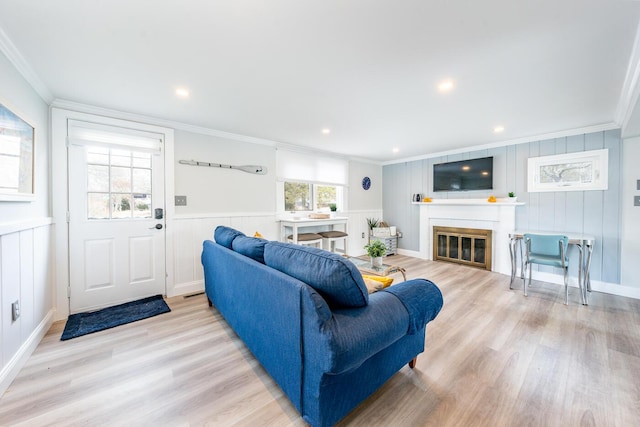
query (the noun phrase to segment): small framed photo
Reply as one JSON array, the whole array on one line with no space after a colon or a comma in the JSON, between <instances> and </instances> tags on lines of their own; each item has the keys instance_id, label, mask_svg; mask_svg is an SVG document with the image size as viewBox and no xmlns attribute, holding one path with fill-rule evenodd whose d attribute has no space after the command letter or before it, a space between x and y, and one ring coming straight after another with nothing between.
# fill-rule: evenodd
<instances>
[{"instance_id":1,"label":"small framed photo","mask_svg":"<svg viewBox=\"0 0 640 427\"><path fill-rule=\"evenodd\" d=\"M608 189L608 149L597 150L531 158L528 159L528 192L536 192L574 191L603 190Z\"/></svg>"},{"instance_id":2,"label":"small framed photo","mask_svg":"<svg viewBox=\"0 0 640 427\"><path fill-rule=\"evenodd\" d=\"M0 201L31 201L35 200L34 189L34 128L28 123L10 110L0 103Z\"/></svg>"}]
</instances>

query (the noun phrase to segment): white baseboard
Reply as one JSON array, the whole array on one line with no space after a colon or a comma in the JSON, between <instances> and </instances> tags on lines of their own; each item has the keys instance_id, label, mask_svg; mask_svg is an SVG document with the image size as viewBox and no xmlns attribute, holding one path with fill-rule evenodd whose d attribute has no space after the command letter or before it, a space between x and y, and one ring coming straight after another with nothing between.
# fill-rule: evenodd
<instances>
[{"instance_id":1,"label":"white baseboard","mask_svg":"<svg viewBox=\"0 0 640 427\"><path fill-rule=\"evenodd\" d=\"M52 308L15 354L3 368L0 372L0 397L4 394L36 348L51 326L53 322L53 310Z\"/></svg>"},{"instance_id":2,"label":"white baseboard","mask_svg":"<svg viewBox=\"0 0 640 427\"><path fill-rule=\"evenodd\" d=\"M591 287L592 291L601 292L609 294L632 298L636 299L640 299L640 288L626 286L619 284L591 280ZM540 272L532 271L532 279L560 285L564 284L562 275L545 272ZM574 276L569 276L569 286L572 287L578 288L578 278ZM522 280L517 269L516 281Z\"/></svg>"},{"instance_id":3,"label":"white baseboard","mask_svg":"<svg viewBox=\"0 0 640 427\"><path fill-rule=\"evenodd\" d=\"M423 259L419 251L415 251L403 249L398 248L397 250L399 255L402 255L417 258Z\"/></svg>"}]
</instances>

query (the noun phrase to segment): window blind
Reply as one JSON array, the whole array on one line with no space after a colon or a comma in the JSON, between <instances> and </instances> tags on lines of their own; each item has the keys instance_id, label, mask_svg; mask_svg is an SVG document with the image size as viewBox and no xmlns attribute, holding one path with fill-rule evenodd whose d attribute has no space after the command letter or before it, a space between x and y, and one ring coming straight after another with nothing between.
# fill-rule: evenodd
<instances>
[{"instance_id":1,"label":"window blind","mask_svg":"<svg viewBox=\"0 0 640 427\"><path fill-rule=\"evenodd\" d=\"M318 184L326 184L346 186L348 181L348 161L336 158L319 156L311 154L287 150L278 149L276 155L276 173L278 181L297 181L308 182Z\"/></svg>"}]
</instances>

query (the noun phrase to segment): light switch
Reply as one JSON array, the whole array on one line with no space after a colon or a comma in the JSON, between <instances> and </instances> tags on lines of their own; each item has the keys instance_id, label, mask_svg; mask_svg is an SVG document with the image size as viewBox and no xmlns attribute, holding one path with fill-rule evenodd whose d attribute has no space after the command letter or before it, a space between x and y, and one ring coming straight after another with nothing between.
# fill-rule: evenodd
<instances>
[{"instance_id":1,"label":"light switch","mask_svg":"<svg viewBox=\"0 0 640 427\"><path fill-rule=\"evenodd\" d=\"M637 180L637 190L640 190L640 180Z\"/></svg>"},{"instance_id":2,"label":"light switch","mask_svg":"<svg viewBox=\"0 0 640 427\"><path fill-rule=\"evenodd\" d=\"M177 196L176 194L175 199L175 206L186 206L187 204L187 196Z\"/></svg>"},{"instance_id":3,"label":"light switch","mask_svg":"<svg viewBox=\"0 0 640 427\"><path fill-rule=\"evenodd\" d=\"M634 206L640 206L640 196L634 196Z\"/></svg>"}]
</instances>

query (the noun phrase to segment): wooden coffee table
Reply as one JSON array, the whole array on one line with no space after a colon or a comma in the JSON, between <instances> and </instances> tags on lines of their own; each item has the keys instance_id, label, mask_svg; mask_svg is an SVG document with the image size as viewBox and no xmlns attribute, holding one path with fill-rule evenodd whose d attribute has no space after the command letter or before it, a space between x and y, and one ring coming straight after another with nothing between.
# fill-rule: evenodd
<instances>
[{"instance_id":1,"label":"wooden coffee table","mask_svg":"<svg viewBox=\"0 0 640 427\"><path fill-rule=\"evenodd\" d=\"M406 280L406 270L401 267L388 264L382 264L382 266L372 266L370 260L363 259L354 257L347 257L347 259L355 265L361 273L373 275L378 276L387 276L390 274L398 272L402 274L404 282Z\"/></svg>"}]
</instances>

